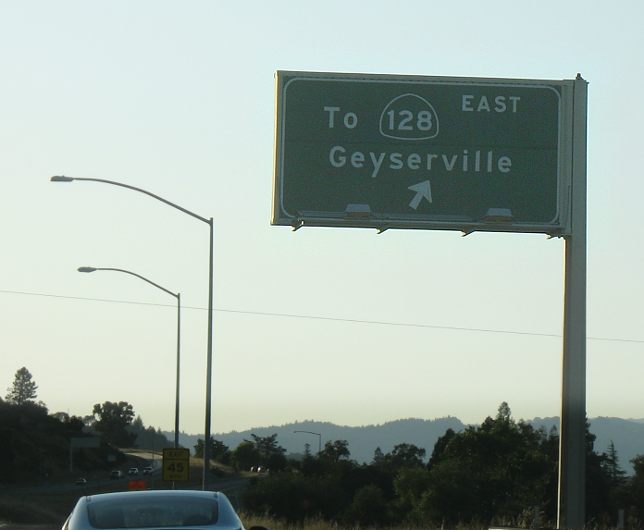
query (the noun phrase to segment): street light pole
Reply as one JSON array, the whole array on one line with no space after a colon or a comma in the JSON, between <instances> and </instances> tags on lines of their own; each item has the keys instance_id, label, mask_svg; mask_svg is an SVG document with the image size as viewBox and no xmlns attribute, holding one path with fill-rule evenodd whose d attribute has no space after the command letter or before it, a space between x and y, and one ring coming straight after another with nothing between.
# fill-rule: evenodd
<instances>
[{"instance_id":1,"label":"street light pole","mask_svg":"<svg viewBox=\"0 0 644 530\"><path fill-rule=\"evenodd\" d=\"M308 431L299 430L295 430L294 433L305 433L314 435L318 436L318 455L320 455L321 451L321 434L319 433Z\"/></svg>"},{"instance_id":2,"label":"street light pole","mask_svg":"<svg viewBox=\"0 0 644 530\"><path fill-rule=\"evenodd\" d=\"M205 421L204 446L204 455L202 485L203 490L207 489L210 458L210 449L209 445L211 425L212 359L213 335L213 303L214 251L214 225L212 217L207 219L155 194L143 189L116 181L94 178L84 178L64 176L52 176L49 181L58 182L88 181L103 183L122 187L145 194L187 214L209 225L209 283L207 357L206 380Z\"/></svg>"},{"instance_id":3,"label":"street light pole","mask_svg":"<svg viewBox=\"0 0 644 530\"><path fill-rule=\"evenodd\" d=\"M174 443L175 448L179 448L179 428L180 394L180 346L181 310L180 293L175 293L139 274L124 269L107 267L90 267L84 266L77 268L78 272L87 273L98 271L116 271L134 276L152 285L176 298L177 302L177 338L176 371L175 414Z\"/></svg>"}]
</instances>

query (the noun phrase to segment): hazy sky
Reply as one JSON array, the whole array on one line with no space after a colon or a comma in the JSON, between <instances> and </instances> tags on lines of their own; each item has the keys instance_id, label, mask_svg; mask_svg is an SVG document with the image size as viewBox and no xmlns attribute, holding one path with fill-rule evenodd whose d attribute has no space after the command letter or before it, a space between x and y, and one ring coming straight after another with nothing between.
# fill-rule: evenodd
<instances>
[{"instance_id":1,"label":"hazy sky","mask_svg":"<svg viewBox=\"0 0 644 530\"><path fill-rule=\"evenodd\" d=\"M3 397L19 367L27 366L38 385L38 397L53 411L86 416L96 402L128 400L147 426L174 428L176 311L174 298L135 278L114 272L77 273L77 266L118 267L143 275L182 296L181 430L202 434L204 425L208 252L208 225L138 193L98 183L49 183L51 174L119 180L160 195L215 222L215 292L212 433L311 419L362 426L410 416L429 419L453 414L466 422L480 422L506 400L517 418L559 415L563 309L563 240L536 235L476 233L464 238L458 232L308 228L270 227L274 140L274 71L295 70L572 80L579 71L589 83L588 152L588 339L587 407L589 416L644 417L644 337L641 304L644 294L642 127L644 123L643 5L639 0L598 4L579 1L328 1L322 2L111 1L107 2L7 0L0 3L0 238L0 387Z\"/></svg>"}]
</instances>

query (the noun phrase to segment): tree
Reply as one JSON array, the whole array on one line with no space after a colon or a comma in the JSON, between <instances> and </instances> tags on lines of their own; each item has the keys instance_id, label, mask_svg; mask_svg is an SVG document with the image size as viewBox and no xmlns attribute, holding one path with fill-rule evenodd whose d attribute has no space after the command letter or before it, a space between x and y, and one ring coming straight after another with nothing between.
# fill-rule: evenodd
<instances>
[{"instance_id":1,"label":"tree","mask_svg":"<svg viewBox=\"0 0 644 530\"><path fill-rule=\"evenodd\" d=\"M385 456L395 468L406 467L419 467L423 465L423 460L426 454L426 449L417 447L413 444L404 443L395 445L391 453Z\"/></svg>"},{"instance_id":2,"label":"tree","mask_svg":"<svg viewBox=\"0 0 644 530\"><path fill-rule=\"evenodd\" d=\"M620 508L624 508L627 504L628 500L628 494L626 472L620 467L617 451L612 440L611 440L606 453L601 455L600 466L608 486L608 498L609 502L605 509L604 518L607 522L606 526L613 526L617 523L616 516Z\"/></svg>"},{"instance_id":3,"label":"tree","mask_svg":"<svg viewBox=\"0 0 644 530\"><path fill-rule=\"evenodd\" d=\"M253 442L245 440L238 445L232 453L232 460L234 465L237 470L249 470L254 466L259 465L260 455Z\"/></svg>"},{"instance_id":4,"label":"tree","mask_svg":"<svg viewBox=\"0 0 644 530\"><path fill-rule=\"evenodd\" d=\"M286 450L277 444L277 433L271 434L273 435L262 437L251 433L252 441L244 440L253 444L259 456L259 460L258 464L269 469L276 470L285 469L287 462L285 455Z\"/></svg>"},{"instance_id":5,"label":"tree","mask_svg":"<svg viewBox=\"0 0 644 530\"><path fill-rule=\"evenodd\" d=\"M373 465L379 465L383 464L385 460L385 456L383 452L379 446L374 450L374 454L372 462Z\"/></svg>"},{"instance_id":6,"label":"tree","mask_svg":"<svg viewBox=\"0 0 644 530\"><path fill-rule=\"evenodd\" d=\"M377 485L369 484L358 489L354 495L352 502L347 511L347 515L352 524L357 524L361 526L376 526L385 522L387 518L387 506L383 492Z\"/></svg>"},{"instance_id":7,"label":"tree","mask_svg":"<svg viewBox=\"0 0 644 530\"><path fill-rule=\"evenodd\" d=\"M455 431L449 427L443 436L438 439L435 445L431 456L429 460L428 467L430 468L440 460L445 452L450 442L456 435Z\"/></svg>"},{"instance_id":8,"label":"tree","mask_svg":"<svg viewBox=\"0 0 644 530\"><path fill-rule=\"evenodd\" d=\"M586 517L588 521L593 519L605 521L610 519L614 510L612 505L613 501L611 493L611 480L604 467L606 457L605 453L599 454L594 451L594 443L597 436L590 432L590 424L586 418L585 429L585 444L586 452L585 456L586 476L585 492L586 502Z\"/></svg>"},{"instance_id":9,"label":"tree","mask_svg":"<svg viewBox=\"0 0 644 530\"><path fill-rule=\"evenodd\" d=\"M93 408L93 414L96 419L94 427L103 437L107 442L119 447L128 447L132 445L136 438L136 434L128 432L126 428L131 424L134 418L133 406L125 401L115 402L106 401L102 404L95 404Z\"/></svg>"},{"instance_id":10,"label":"tree","mask_svg":"<svg viewBox=\"0 0 644 530\"><path fill-rule=\"evenodd\" d=\"M426 468L416 467L407 467L400 470L397 474L394 480L394 485L397 501L397 509L407 521L421 525L423 522L423 517L422 510L419 510L422 504L422 499L425 494L430 488L430 474Z\"/></svg>"},{"instance_id":11,"label":"tree","mask_svg":"<svg viewBox=\"0 0 644 530\"><path fill-rule=\"evenodd\" d=\"M213 440L210 455L212 456L213 460L218 461L224 464L228 464L230 458L230 454L229 447L222 442L218 440Z\"/></svg>"},{"instance_id":12,"label":"tree","mask_svg":"<svg viewBox=\"0 0 644 530\"><path fill-rule=\"evenodd\" d=\"M133 445L140 449L146 449L152 451L158 451L167 448L173 447L173 445L160 430L150 426L146 428L143 421L140 416L136 416L136 418L124 429L129 433L134 436L134 443Z\"/></svg>"},{"instance_id":13,"label":"tree","mask_svg":"<svg viewBox=\"0 0 644 530\"><path fill-rule=\"evenodd\" d=\"M320 455L322 459L335 463L339 462L342 459L349 459L350 453L347 440L336 440L332 442L327 441Z\"/></svg>"},{"instance_id":14,"label":"tree","mask_svg":"<svg viewBox=\"0 0 644 530\"><path fill-rule=\"evenodd\" d=\"M497 411L497 415L495 419L500 422L510 423L511 419L511 410L507 402L503 401L499 406Z\"/></svg>"},{"instance_id":15,"label":"tree","mask_svg":"<svg viewBox=\"0 0 644 530\"><path fill-rule=\"evenodd\" d=\"M633 507L636 515L640 520L644 520L644 455L638 455L630 461L633 465L634 471L634 475L631 480L628 491L630 503Z\"/></svg>"},{"instance_id":16,"label":"tree","mask_svg":"<svg viewBox=\"0 0 644 530\"><path fill-rule=\"evenodd\" d=\"M511 417L507 403L502 403L495 418L487 417L480 427L470 427L459 433L450 433L438 441L431 458L428 479L430 486L421 496L422 513L436 522L465 523L476 521L489 525L494 518L517 519L527 506L547 506L551 501L548 487L556 473L556 458L552 458L550 440L544 431L538 430L523 422L515 422ZM419 491L413 490L416 499Z\"/></svg>"},{"instance_id":17,"label":"tree","mask_svg":"<svg viewBox=\"0 0 644 530\"><path fill-rule=\"evenodd\" d=\"M130 427L133 432L136 431L141 431L145 430L145 428L144 424L140 415L137 415L135 419L131 422Z\"/></svg>"},{"instance_id":18,"label":"tree","mask_svg":"<svg viewBox=\"0 0 644 530\"><path fill-rule=\"evenodd\" d=\"M611 440L605 457L602 463L602 467L605 473L608 477L613 487L614 486L621 486L624 481L626 473L621 467L619 463L619 459L613 441Z\"/></svg>"},{"instance_id":19,"label":"tree","mask_svg":"<svg viewBox=\"0 0 644 530\"><path fill-rule=\"evenodd\" d=\"M81 433L84 426L83 419L77 416L71 416L65 412L58 412L53 414L52 413L52 418L57 419L61 423L66 425L75 432Z\"/></svg>"},{"instance_id":20,"label":"tree","mask_svg":"<svg viewBox=\"0 0 644 530\"><path fill-rule=\"evenodd\" d=\"M36 391L38 387L32 379L32 375L26 367L22 367L16 372L13 384L8 390L8 393L6 397L7 402L17 405L23 405L29 403L35 403L35 399L37 395Z\"/></svg>"},{"instance_id":21,"label":"tree","mask_svg":"<svg viewBox=\"0 0 644 530\"><path fill-rule=\"evenodd\" d=\"M227 463L230 456L229 448L223 442L214 439L212 435L210 437L209 455L214 460L223 463ZM194 447L195 451L195 456L198 458L203 458L204 448L204 441L200 437Z\"/></svg>"},{"instance_id":22,"label":"tree","mask_svg":"<svg viewBox=\"0 0 644 530\"><path fill-rule=\"evenodd\" d=\"M277 444L277 433L271 434L273 435L262 437L251 433L252 441L258 451L263 457L267 457L272 454L278 453L284 454L286 450Z\"/></svg>"},{"instance_id":23,"label":"tree","mask_svg":"<svg viewBox=\"0 0 644 530\"><path fill-rule=\"evenodd\" d=\"M267 476L261 480L253 480L241 495L244 508L254 513L265 514L287 521L291 523L301 523L308 518L324 518L330 520L338 520L342 511L348 507L351 502L344 502L342 485L339 477L333 476L307 476L297 473L275 473ZM303 527L299 524L296 527Z\"/></svg>"}]
</instances>

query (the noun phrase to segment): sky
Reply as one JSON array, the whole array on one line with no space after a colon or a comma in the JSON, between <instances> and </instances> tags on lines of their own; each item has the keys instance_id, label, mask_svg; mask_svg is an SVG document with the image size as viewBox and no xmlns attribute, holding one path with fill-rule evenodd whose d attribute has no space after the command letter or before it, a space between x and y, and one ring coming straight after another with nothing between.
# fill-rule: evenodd
<instances>
[{"instance_id":1,"label":"sky","mask_svg":"<svg viewBox=\"0 0 644 530\"><path fill-rule=\"evenodd\" d=\"M610 4L548 1L376 1L274 2L8 0L0 3L0 241L0 391L4 397L18 369L27 366L49 411L83 416L104 401L128 401L146 425L172 431L174 416L177 308L173 297L132 276L116 272L77 273L78 266L118 268L135 272L181 296L181 431L204 433L207 333L208 225L142 194L97 182L51 183L51 175L109 179L148 190L214 222L214 324L211 432L215 433L314 419L359 427L404 418L432 419L450 415L477 424L507 401L515 418L557 416L561 404L564 240L539 234L474 233L464 238L456 231L302 228L270 226L275 132L275 72L281 70L560 80L582 75L588 82L587 415L644 418L644 339L641 304L644 294L644 229L640 218L644 184L642 165L644 3L620 0Z\"/></svg>"}]
</instances>

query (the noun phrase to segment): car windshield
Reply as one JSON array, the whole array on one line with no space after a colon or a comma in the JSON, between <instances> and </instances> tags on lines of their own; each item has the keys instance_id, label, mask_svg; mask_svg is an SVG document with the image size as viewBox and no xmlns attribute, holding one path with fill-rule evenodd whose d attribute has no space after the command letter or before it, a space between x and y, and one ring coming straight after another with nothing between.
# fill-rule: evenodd
<instances>
[{"instance_id":1,"label":"car windshield","mask_svg":"<svg viewBox=\"0 0 644 530\"><path fill-rule=\"evenodd\" d=\"M218 508L217 501L213 498L191 498L184 496L163 495L125 499L121 498L117 501L96 501L88 504L88 514L91 525L98 529L159 527L175 527L198 525L211 525L216 523L218 518Z\"/></svg>"}]
</instances>

